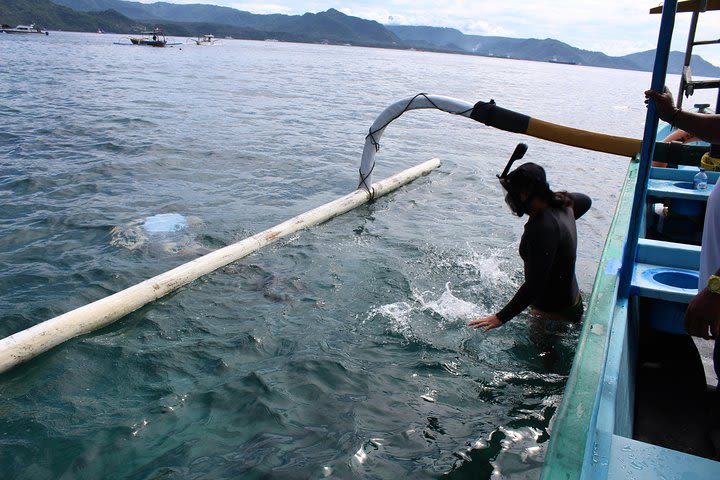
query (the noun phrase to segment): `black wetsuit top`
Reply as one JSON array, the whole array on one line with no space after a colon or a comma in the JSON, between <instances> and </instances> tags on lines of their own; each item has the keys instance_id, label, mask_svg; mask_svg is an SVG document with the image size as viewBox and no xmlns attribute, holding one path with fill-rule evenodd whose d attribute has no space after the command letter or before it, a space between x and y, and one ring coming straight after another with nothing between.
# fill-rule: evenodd
<instances>
[{"instance_id":1,"label":"black wetsuit top","mask_svg":"<svg viewBox=\"0 0 720 480\"><path fill-rule=\"evenodd\" d=\"M568 193L574 202L572 207L557 208L551 207L543 208L526 223L519 247L519 253L524 262L525 281L511 300L496 316L504 323L513 318L530 305L544 312L557 312L574 305L578 298L579 291L575 274L577 236L575 220L583 215L591 206L591 199L586 195L579 193Z\"/></svg>"}]
</instances>

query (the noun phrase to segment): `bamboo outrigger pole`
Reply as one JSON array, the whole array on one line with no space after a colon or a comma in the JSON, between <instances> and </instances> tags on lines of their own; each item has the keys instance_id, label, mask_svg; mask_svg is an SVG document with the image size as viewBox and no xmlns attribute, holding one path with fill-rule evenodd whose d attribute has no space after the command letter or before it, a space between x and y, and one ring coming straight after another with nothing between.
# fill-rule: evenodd
<instances>
[{"instance_id":1,"label":"bamboo outrigger pole","mask_svg":"<svg viewBox=\"0 0 720 480\"><path fill-rule=\"evenodd\" d=\"M366 203L371 199L387 194L421 176L426 175L441 165L439 159L433 159L373 184L371 190L359 189L343 197L339 198L229 246L219 249L119 292L41 323L0 340L0 374L68 340L104 327L145 305L162 297L202 276L242 258L279 239L298 231L324 222Z\"/></svg>"}]
</instances>

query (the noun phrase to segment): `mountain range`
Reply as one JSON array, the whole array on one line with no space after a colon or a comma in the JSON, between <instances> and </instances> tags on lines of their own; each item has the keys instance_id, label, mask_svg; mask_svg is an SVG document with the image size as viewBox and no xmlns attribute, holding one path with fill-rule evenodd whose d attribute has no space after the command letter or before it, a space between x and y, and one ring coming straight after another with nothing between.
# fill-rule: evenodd
<instances>
[{"instance_id":1,"label":"mountain range","mask_svg":"<svg viewBox=\"0 0 720 480\"><path fill-rule=\"evenodd\" d=\"M51 30L96 31L100 29L106 32L129 33L155 28L162 28L166 34L180 36L195 36L207 33L246 39L273 39L298 42L344 44L375 47L411 49L573 64L632 70L651 71L654 60L654 50L616 57L597 52L580 49L554 39L526 39L492 36L468 35L456 29L424 26L383 25L377 22L346 15L335 9L302 15L256 14L227 7L201 4L177 4L158 2L149 4L120 0L0 0L0 23L12 25L32 22ZM694 76L720 77L720 69L694 54L692 63ZM669 72L680 74L685 54L672 52L669 61Z\"/></svg>"}]
</instances>

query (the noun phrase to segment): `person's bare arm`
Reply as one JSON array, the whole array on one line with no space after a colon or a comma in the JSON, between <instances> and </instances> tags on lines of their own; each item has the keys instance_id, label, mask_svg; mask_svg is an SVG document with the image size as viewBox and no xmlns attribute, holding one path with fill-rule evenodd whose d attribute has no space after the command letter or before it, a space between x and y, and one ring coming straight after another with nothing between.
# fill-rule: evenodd
<instances>
[{"instance_id":1,"label":"person's bare arm","mask_svg":"<svg viewBox=\"0 0 720 480\"><path fill-rule=\"evenodd\" d=\"M662 93L652 90L647 90L645 93L646 98L651 99L655 102L657 112L660 118L678 128L693 134L701 139L714 144L720 144L720 115L716 114L703 114L694 112L690 112L679 109L674 105L672 94L666 89Z\"/></svg>"}]
</instances>

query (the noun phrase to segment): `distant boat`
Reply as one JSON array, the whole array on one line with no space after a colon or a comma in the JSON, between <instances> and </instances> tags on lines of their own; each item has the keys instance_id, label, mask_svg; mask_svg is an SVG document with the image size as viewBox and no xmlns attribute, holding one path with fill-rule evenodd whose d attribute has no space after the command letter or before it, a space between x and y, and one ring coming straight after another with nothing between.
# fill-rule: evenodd
<instances>
[{"instance_id":1,"label":"distant boat","mask_svg":"<svg viewBox=\"0 0 720 480\"><path fill-rule=\"evenodd\" d=\"M10 34L40 34L49 35L49 32L38 27L33 23L28 26L26 25L18 25L13 28L8 25L4 24L0 26L0 32L4 32Z\"/></svg>"},{"instance_id":2,"label":"distant boat","mask_svg":"<svg viewBox=\"0 0 720 480\"><path fill-rule=\"evenodd\" d=\"M577 62L570 61L566 61L560 60L555 56L554 57L548 60L546 60L550 63L564 64L571 65L577 65Z\"/></svg>"},{"instance_id":3,"label":"distant boat","mask_svg":"<svg viewBox=\"0 0 720 480\"><path fill-rule=\"evenodd\" d=\"M166 37L162 31L156 29L156 30L141 33L142 37L128 37L133 45L142 45L154 47L165 47L167 43Z\"/></svg>"},{"instance_id":4,"label":"distant boat","mask_svg":"<svg viewBox=\"0 0 720 480\"><path fill-rule=\"evenodd\" d=\"M195 39L189 39L188 43L192 42L200 46L207 46L218 45L222 42L218 40L211 34L207 34L198 37Z\"/></svg>"}]
</instances>

